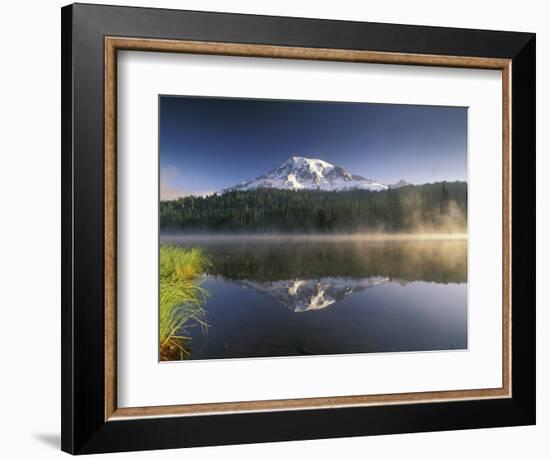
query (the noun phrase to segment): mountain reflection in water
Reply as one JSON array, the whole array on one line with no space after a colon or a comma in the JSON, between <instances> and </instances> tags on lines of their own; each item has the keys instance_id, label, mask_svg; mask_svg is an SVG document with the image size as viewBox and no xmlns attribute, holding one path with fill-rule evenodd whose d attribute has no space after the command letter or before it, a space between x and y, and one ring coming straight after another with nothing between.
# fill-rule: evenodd
<instances>
[{"instance_id":1,"label":"mountain reflection in water","mask_svg":"<svg viewBox=\"0 0 550 458\"><path fill-rule=\"evenodd\" d=\"M355 292L363 291L364 289L378 285L389 280L387 277L371 277L362 279L358 279L339 277L324 277L326 278L301 280L284 280L268 282L241 281L242 285L253 290L266 294L293 312L302 312L320 310L342 300L347 296Z\"/></svg>"},{"instance_id":2,"label":"mountain reflection in water","mask_svg":"<svg viewBox=\"0 0 550 458\"><path fill-rule=\"evenodd\" d=\"M191 353L189 359L203 359L356 353L461 349L467 348L467 241L463 239L449 240L360 240L344 237L332 238L282 237L264 238L163 237L161 243L188 247L200 246L210 254L213 263L202 285L211 294L206 306L209 332L202 334L199 328L191 330Z\"/></svg>"}]
</instances>

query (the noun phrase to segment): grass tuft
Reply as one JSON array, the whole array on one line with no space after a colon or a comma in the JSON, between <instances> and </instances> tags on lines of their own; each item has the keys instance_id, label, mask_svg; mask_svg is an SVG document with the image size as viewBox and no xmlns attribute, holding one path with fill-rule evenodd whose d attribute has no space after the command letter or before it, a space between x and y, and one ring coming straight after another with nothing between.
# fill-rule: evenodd
<instances>
[{"instance_id":1,"label":"grass tuft","mask_svg":"<svg viewBox=\"0 0 550 458\"><path fill-rule=\"evenodd\" d=\"M185 327L199 324L205 333L207 329L206 316L204 305L209 293L199 285L198 279L211 265L209 257L203 249L195 247L187 249L173 246L160 246L160 357L163 361L179 359L184 359L189 353L186 345L190 337L186 334Z\"/></svg>"}]
</instances>

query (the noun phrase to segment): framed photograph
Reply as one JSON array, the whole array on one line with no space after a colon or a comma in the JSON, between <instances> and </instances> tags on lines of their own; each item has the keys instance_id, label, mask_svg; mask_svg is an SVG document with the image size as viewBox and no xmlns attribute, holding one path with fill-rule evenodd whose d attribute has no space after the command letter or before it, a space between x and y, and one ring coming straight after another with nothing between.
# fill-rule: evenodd
<instances>
[{"instance_id":1,"label":"framed photograph","mask_svg":"<svg viewBox=\"0 0 550 458\"><path fill-rule=\"evenodd\" d=\"M535 424L535 34L78 4L62 8L62 450L76 454Z\"/></svg>"}]
</instances>

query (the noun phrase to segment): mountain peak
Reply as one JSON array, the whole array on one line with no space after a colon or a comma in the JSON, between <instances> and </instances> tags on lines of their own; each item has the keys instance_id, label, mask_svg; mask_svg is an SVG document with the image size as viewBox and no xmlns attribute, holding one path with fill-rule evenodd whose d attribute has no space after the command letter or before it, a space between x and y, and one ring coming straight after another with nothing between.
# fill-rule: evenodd
<instances>
[{"instance_id":1,"label":"mountain peak","mask_svg":"<svg viewBox=\"0 0 550 458\"><path fill-rule=\"evenodd\" d=\"M292 157L287 160L287 161L300 162L321 162L328 163L318 158L310 158L302 156L292 156Z\"/></svg>"},{"instance_id":2,"label":"mountain peak","mask_svg":"<svg viewBox=\"0 0 550 458\"><path fill-rule=\"evenodd\" d=\"M298 166L305 166L320 173L322 172L322 169L331 169L335 167L334 165L323 160L318 158L311 158L299 156L293 156L292 161Z\"/></svg>"},{"instance_id":3,"label":"mountain peak","mask_svg":"<svg viewBox=\"0 0 550 458\"><path fill-rule=\"evenodd\" d=\"M336 166L318 158L309 158L301 156L292 156L277 167L253 180L246 181L223 191L248 190L260 188L270 188L296 190L303 189L312 189L332 191L355 189L380 190L388 189L388 186L358 175L352 175L342 167Z\"/></svg>"},{"instance_id":4,"label":"mountain peak","mask_svg":"<svg viewBox=\"0 0 550 458\"><path fill-rule=\"evenodd\" d=\"M402 187L411 185L412 184L406 181L407 180L400 179L398 182L391 185L390 184L390 188L395 189L401 188Z\"/></svg>"}]
</instances>

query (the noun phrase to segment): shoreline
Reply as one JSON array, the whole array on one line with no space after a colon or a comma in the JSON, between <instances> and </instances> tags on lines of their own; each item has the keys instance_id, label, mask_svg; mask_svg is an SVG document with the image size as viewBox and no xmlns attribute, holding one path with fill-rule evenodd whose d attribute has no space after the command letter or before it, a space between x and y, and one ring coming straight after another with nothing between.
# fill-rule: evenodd
<instances>
[{"instance_id":1,"label":"shoreline","mask_svg":"<svg viewBox=\"0 0 550 458\"><path fill-rule=\"evenodd\" d=\"M232 241L241 241L245 242L250 241L267 242L271 241L308 242L351 242L355 241L359 242L408 241L468 241L468 233L418 233L414 234L406 233L385 234L381 233L365 234L280 234L276 233L266 234L217 234L213 233L203 234L163 234L161 233L159 237L161 244L173 241L199 241L209 242Z\"/></svg>"}]
</instances>

